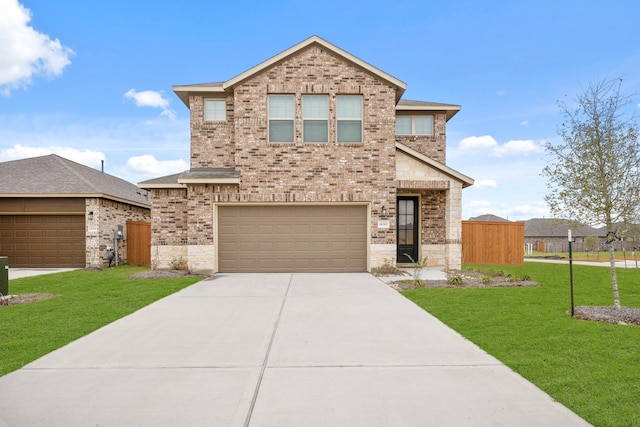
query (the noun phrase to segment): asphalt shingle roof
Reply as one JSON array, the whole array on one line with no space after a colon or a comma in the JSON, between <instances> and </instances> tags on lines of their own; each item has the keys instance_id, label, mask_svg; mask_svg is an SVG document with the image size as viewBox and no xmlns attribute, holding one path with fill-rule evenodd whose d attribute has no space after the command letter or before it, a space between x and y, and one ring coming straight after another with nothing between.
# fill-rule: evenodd
<instances>
[{"instance_id":1,"label":"asphalt shingle roof","mask_svg":"<svg viewBox=\"0 0 640 427\"><path fill-rule=\"evenodd\" d=\"M145 190L140 189L135 185L124 180L53 154L44 156L5 162L0 163L0 195L17 197L27 194L60 195L93 195L119 199L141 205L150 206L150 201Z\"/></svg>"},{"instance_id":2,"label":"asphalt shingle roof","mask_svg":"<svg viewBox=\"0 0 640 427\"><path fill-rule=\"evenodd\" d=\"M233 168L192 168L192 169L176 174L155 178L138 183L138 187L145 188L145 185L154 184L152 185L161 184L177 184L179 179L205 179L228 178L237 178L241 176L240 172Z\"/></svg>"},{"instance_id":3,"label":"asphalt shingle roof","mask_svg":"<svg viewBox=\"0 0 640 427\"><path fill-rule=\"evenodd\" d=\"M472 217L468 219L471 221L475 221L496 222L512 222L507 219L491 214L484 214L486 215L481 215L476 217Z\"/></svg>"},{"instance_id":4,"label":"asphalt shingle roof","mask_svg":"<svg viewBox=\"0 0 640 427\"><path fill-rule=\"evenodd\" d=\"M601 236L605 236L607 234L603 230L587 226L579 226L568 220L548 218L536 218L525 221L524 237L567 237L567 230L572 229L572 235L576 237Z\"/></svg>"}]
</instances>

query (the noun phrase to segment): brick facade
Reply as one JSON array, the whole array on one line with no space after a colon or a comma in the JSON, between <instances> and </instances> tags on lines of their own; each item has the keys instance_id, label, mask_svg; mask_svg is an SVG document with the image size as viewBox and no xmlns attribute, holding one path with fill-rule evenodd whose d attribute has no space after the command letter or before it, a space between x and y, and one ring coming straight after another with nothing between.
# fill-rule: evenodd
<instances>
[{"instance_id":1,"label":"brick facade","mask_svg":"<svg viewBox=\"0 0 640 427\"><path fill-rule=\"evenodd\" d=\"M206 90L189 92L183 99L187 102L191 113L191 168L232 168L240 173L240 180L235 184L200 183L161 189L161 185L150 186L152 197L152 254L158 267L167 266L171 257L186 256L191 266L216 271L216 203L326 203L363 202L369 204L370 267L374 267L394 252L396 240L396 197L400 190L418 194L421 198L422 244L442 247L442 267L449 267L447 245L459 243L459 227L449 227L448 222L461 220L453 213L459 213L462 183L422 165L417 168L408 161L398 165L396 142L400 143L444 165L446 157L446 113L437 110L422 112L434 116L434 134L427 136L395 136L396 105L403 89L392 80L348 58L321 42L313 42L234 83L231 87L213 86L210 94ZM269 94L293 95L295 100L294 141L290 143L271 143L268 137L269 121L267 103ZM302 96L315 94L327 96L329 104L328 143L305 143L302 139ZM362 143L339 143L336 134L336 99L337 95L360 95L363 102ZM204 120L204 101L209 98L225 99L226 122L208 122ZM389 228L377 228L383 205L387 213ZM398 175L398 166L407 170ZM456 197L448 197L452 189Z\"/></svg>"},{"instance_id":2,"label":"brick facade","mask_svg":"<svg viewBox=\"0 0 640 427\"><path fill-rule=\"evenodd\" d=\"M85 198L86 212L85 218L89 218L89 212L93 212L93 220L87 219L86 251L87 255L86 263L87 267L103 267L108 265L108 253L107 248L114 248L114 232L119 226L123 227L124 239L117 240L119 260L123 263L127 263L127 240L126 221L150 222L150 209L112 200L100 198Z\"/></svg>"}]
</instances>

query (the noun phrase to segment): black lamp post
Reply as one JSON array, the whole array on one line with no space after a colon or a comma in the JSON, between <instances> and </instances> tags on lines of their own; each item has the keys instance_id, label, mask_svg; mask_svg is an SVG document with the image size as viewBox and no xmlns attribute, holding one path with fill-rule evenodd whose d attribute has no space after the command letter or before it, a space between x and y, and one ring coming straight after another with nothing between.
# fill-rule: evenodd
<instances>
[{"instance_id":1,"label":"black lamp post","mask_svg":"<svg viewBox=\"0 0 640 427\"><path fill-rule=\"evenodd\" d=\"M571 315L573 318L574 314L574 302L573 279L573 273L572 250L572 234L571 229L568 229L568 237L569 259L570 282L571 304Z\"/></svg>"}]
</instances>

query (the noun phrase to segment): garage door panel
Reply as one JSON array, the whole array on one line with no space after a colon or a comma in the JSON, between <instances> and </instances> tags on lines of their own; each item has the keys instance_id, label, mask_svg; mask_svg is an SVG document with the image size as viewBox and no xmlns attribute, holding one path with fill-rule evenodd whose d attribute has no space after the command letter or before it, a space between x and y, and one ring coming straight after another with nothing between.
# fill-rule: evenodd
<instances>
[{"instance_id":1,"label":"garage door panel","mask_svg":"<svg viewBox=\"0 0 640 427\"><path fill-rule=\"evenodd\" d=\"M218 211L219 230L218 243L219 270L225 272L260 271L366 271L367 241L367 224L366 205L279 205L269 206L263 205L245 206L219 206Z\"/></svg>"},{"instance_id":2,"label":"garage door panel","mask_svg":"<svg viewBox=\"0 0 640 427\"><path fill-rule=\"evenodd\" d=\"M1 215L0 220L0 253L9 257L9 265L13 267L85 267L85 221L83 215Z\"/></svg>"}]
</instances>

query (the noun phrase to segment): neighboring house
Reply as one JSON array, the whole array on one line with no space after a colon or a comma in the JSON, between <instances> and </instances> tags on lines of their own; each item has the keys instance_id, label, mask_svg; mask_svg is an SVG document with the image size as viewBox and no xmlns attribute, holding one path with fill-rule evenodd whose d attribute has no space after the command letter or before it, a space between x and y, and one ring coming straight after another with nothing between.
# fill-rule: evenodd
<instances>
[{"instance_id":1,"label":"neighboring house","mask_svg":"<svg viewBox=\"0 0 640 427\"><path fill-rule=\"evenodd\" d=\"M572 248L575 251L596 250L598 249L603 250L607 247L606 242L606 230L599 228L595 228L587 226L578 226L569 220L546 218L535 218L525 221L525 244L531 244L534 251L545 252L568 252L568 230L571 229L572 233L572 238L575 242ZM588 243L588 238L597 238L593 241L595 248L590 248Z\"/></svg>"},{"instance_id":2,"label":"neighboring house","mask_svg":"<svg viewBox=\"0 0 640 427\"><path fill-rule=\"evenodd\" d=\"M502 218L498 216L491 214L484 214L486 215L482 215L475 217L473 217L469 218L469 221L473 221L492 222L512 222L507 219Z\"/></svg>"},{"instance_id":3,"label":"neighboring house","mask_svg":"<svg viewBox=\"0 0 640 427\"><path fill-rule=\"evenodd\" d=\"M152 197L152 264L166 269L173 260L186 259L191 270L204 272L275 271L368 271L386 262L403 264L427 255L430 265L451 269L461 268L461 189L473 184L472 179L446 166L446 124L461 108L457 105L404 100L405 83L320 38L315 35L225 82L177 86L173 90L191 111L191 169L185 172L139 183L139 187L150 190Z\"/></svg>"},{"instance_id":4,"label":"neighboring house","mask_svg":"<svg viewBox=\"0 0 640 427\"><path fill-rule=\"evenodd\" d=\"M127 259L127 222L150 222L150 202L147 192L126 181L55 155L37 157L0 163L0 256L9 256L9 267L101 267L107 264L108 247L114 248L116 242L119 258L125 263Z\"/></svg>"}]
</instances>

